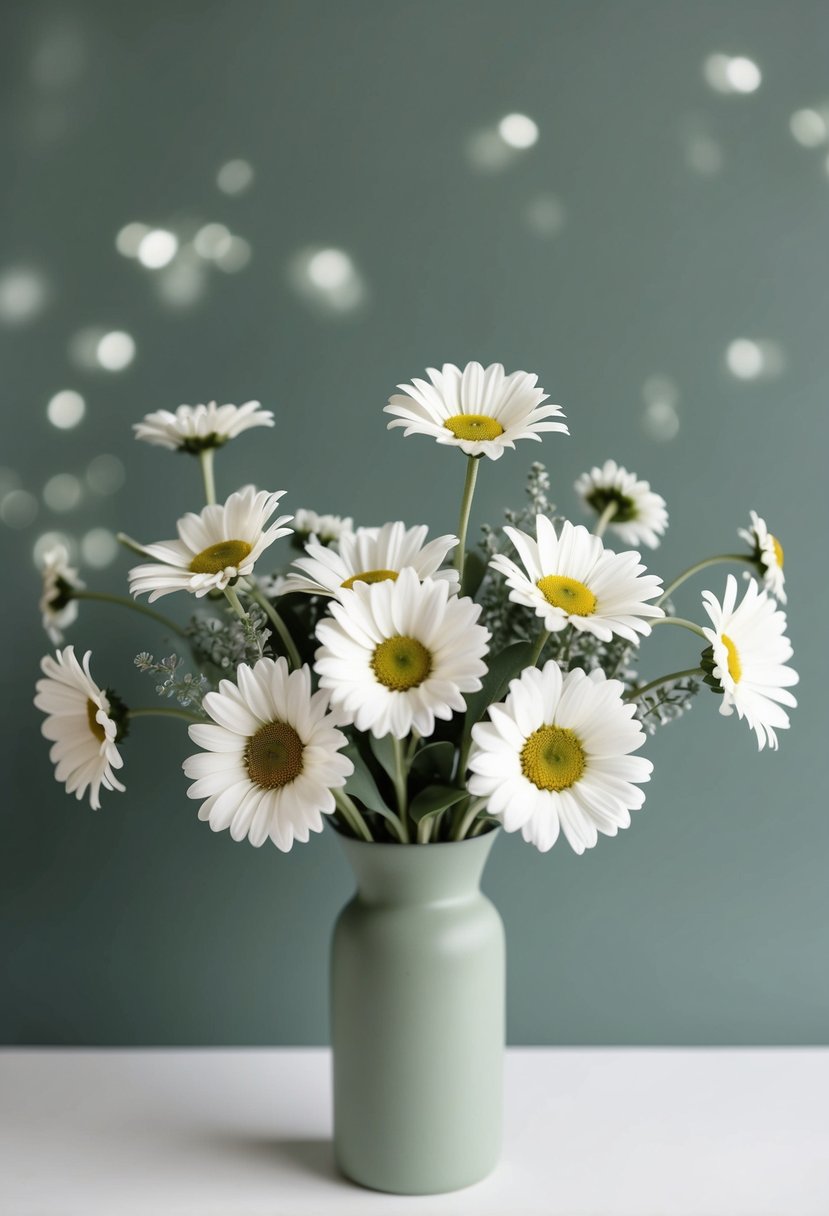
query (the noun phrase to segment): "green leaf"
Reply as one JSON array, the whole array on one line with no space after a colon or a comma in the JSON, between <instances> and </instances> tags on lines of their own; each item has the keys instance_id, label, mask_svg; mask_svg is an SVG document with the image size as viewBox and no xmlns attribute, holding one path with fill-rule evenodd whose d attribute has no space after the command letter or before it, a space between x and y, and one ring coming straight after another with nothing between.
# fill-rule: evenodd
<instances>
[{"instance_id":1,"label":"green leaf","mask_svg":"<svg viewBox=\"0 0 829 1216\"><path fill-rule=\"evenodd\" d=\"M535 648L532 642L515 642L496 655L489 655L489 669L482 682L482 688L467 699L467 711L464 730L465 735L469 734L473 725L482 718L488 706L503 699L510 681L526 667L530 665Z\"/></svg>"},{"instance_id":2,"label":"green leaf","mask_svg":"<svg viewBox=\"0 0 829 1216\"><path fill-rule=\"evenodd\" d=\"M454 744L448 741L431 742L420 748L415 755L411 769L412 773L421 777L436 776L447 783L451 777L454 761L455 748Z\"/></svg>"},{"instance_id":3,"label":"green leaf","mask_svg":"<svg viewBox=\"0 0 829 1216\"><path fill-rule=\"evenodd\" d=\"M468 797L467 791L463 788L453 787L442 785L430 785L420 792L412 801L409 808L409 816L416 822L442 811Z\"/></svg>"},{"instance_id":4,"label":"green leaf","mask_svg":"<svg viewBox=\"0 0 829 1216\"><path fill-rule=\"evenodd\" d=\"M375 812L386 818L395 818L385 802L367 765L355 744L351 744L342 751L354 763L354 772L348 777L344 789L352 797L358 800L367 810Z\"/></svg>"},{"instance_id":5,"label":"green leaf","mask_svg":"<svg viewBox=\"0 0 829 1216\"><path fill-rule=\"evenodd\" d=\"M395 749L393 736L389 735L379 739L372 734L369 737L369 743L372 753L380 765L394 783L397 773L395 759Z\"/></svg>"},{"instance_id":6,"label":"green leaf","mask_svg":"<svg viewBox=\"0 0 829 1216\"><path fill-rule=\"evenodd\" d=\"M488 564L480 554L474 550L466 553L464 561L464 570L460 595L474 598L478 591L485 576Z\"/></svg>"}]
</instances>

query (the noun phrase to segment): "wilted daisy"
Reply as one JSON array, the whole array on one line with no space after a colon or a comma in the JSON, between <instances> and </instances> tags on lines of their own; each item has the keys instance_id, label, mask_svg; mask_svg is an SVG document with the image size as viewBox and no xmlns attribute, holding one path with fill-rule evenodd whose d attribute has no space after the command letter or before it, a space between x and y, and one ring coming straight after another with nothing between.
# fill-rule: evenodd
<instances>
[{"instance_id":1,"label":"wilted daisy","mask_svg":"<svg viewBox=\"0 0 829 1216\"><path fill-rule=\"evenodd\" d=\"M280 850L288 852L294 841L307 842L310 833L323 830L323 816L335 810L334 789L343 786L354 764L339 752L348 742L328 712L328 697L324 692L311 693L311 670L306 666L290 673L285 659L262 658L252 667L242 663L236 670L237 683L222 679L216 692L207 693L202 704L213 723L192 725L188 730L192 741L204 750L184 760L183 771L194 782L187 791L190 798L203 800L198 816L216 832L229 828L233 840L248 839L257 848L269 837Z\"/></svg>"},{"instance_id":2,"label":"wilted daisy","mask_svg":"<svg viewBox=\"0 0 829 1216\"><path fill-rule=\"evenodd\" d=\"M784 588L784 552L779 540L768 529L765 521L753 509L750 513L751 525L750 529L739 529L737 534L751 546L754 560L761 575L764 589L772 593L780 602L785 603L787 598Z\"/></svg>"},{"instance_id":3,"label":"wilted daisy","mask_svg":"<svg viewBox=\"0 0 829 1216\"><path fill-rule=\"evenodd\" d=\"M300 508L296 512L293 523L293 543L303 548L306 541L313 540L325 546L338 542L344 534L354 532L353 517L342 517L332 514L319 514L309 509Z\"/></svg>"},{"instance_id":4,"label":"wilted daisy","mask_svg":"<svg viewBox=\"0 0 829 1216\"><path fill-rule=\"evenodd\" d=\"M342 534L337 550L313 542L306 545L306 557L295 560L294 565L301 573L288 573L284 591L302 591L318 595L339 596L343 590L349 590L358 582L370 584L388 580L395 581L404 568L411 567L421 580L428 578L448 582L451 592L457 592L459 584L457 571L453 569L440 570L442 563L458 541L454 535L444 535L426 543L428 529L424 524L407 529L403 522L385 523L381 528L358 528L355 532Z\"/></svg>"},{"instance_id":5,"label":"wilted daisy","mask_svg":"<svg viewBox=\"0 0 829 1216\"><path fill-rule=\"evenodd\" d=\"M637 552L616 553L605 548L600 538L588 532L585 527L565 521L558 537L552 522L544 516L536 517L537 538L510 527L504 528L520 556L524 569L501 553L493 557L490 564L506 577L512 601L532 608L550 632L559 631L569 624L606 642L615 634L637 643L639 634L650 634L649 618L663 617L663 609L646 602L661 594L661 581L657 576L645 574Z\"/></svg>"},{"instance_id":6,"label":"wilted daisy","mask_svg":"<svg viewBox=\"0 0 829 1216\"><path fill-rule=\"evenodd\" d=\"M568 432L567 425L550 419L564 417L558 405L541 405L548 397L537 385L537 376L519 370L507 376L501 363L492 364L485 369L478 362L469 362L463 371L453 364L444 364L441 370L426 369L431 383L415 378L411 384L399 385L403 393L393 395L383 411L396 416L388 428L405 427L404 435L418 433L430 436L440 443L458 447L469 456L487 456L495 460L520 439L540 440L542 431Z\"/></svg>"},{"instance_id":7,"label":"wilted daisy","mask_svg":"<svg viewBox=\"0 0 829 1216\"><path fill-rule=\"evenodd\" d=\"M62 544L57 544L46 552L42 561L43 590L39 605L43 626L53 644L58 645L63 641L63 630L69 627L78 618L78 603L73 597L73 591L82 589L84 585L78 577L78 571L69 564L69 553Z\"/></svg>"},{"instance_id":8,"label":"wilted daisy","mask_svg":"<svg viewBox=\"0 0 829 1216\"><path fill-rule=\"evenodd\" d=\"M256 427L274 425L274 417L271 411L261 409L259 401L250 401L239 407L229 403L219 407L215 401L207 404L180 405L175 412L160 410L146 415L142 422L133 425L136 438L158 446L198 454L209 449L219 447L246 430Z\"/></svg>"},{"instance_id":9,"label":"wilted daisy","mask_svg":"<svg viewBox=\"0 0 829 1216\"><path fill-rule=\"evenodd\" d=\"M125 788L116 778L113 771L124 765L116 744L120 731L116 717L123 708L117 700L94 682L90 670L91 651L86 651L82 667L75 656L74 647L70 646L42 659L41 668L45 678L37 681L34 705L48 716L42 724L42 734L53 743L50 753L57 780L80 800L88 789L91 808L100 809L100 788L121 791Z\"/></svg>"},{"instance_id":10,"label":"wilted daisy","mask_svg":"<svg viewBox=\"0 0 829 1216\"><path fill-rule=\"evenodd\" d=\"M633 546L643 544L655 549L667 527L668 517L666 502L661 496L652 491L648 482L640 479L612 460L607 460L601 468L595 467L580 476L574 487L586 506L592 509L601 518L611 507L615 508L607 523L625 544Z\"/></svg>"},{"instance_id":11,"label":"wilted daisy","mask_svg":"<svg viewBox=\"0 0 829 1216\"><path fill-rule=\"evenodd\" d=\"M477 623L481 608L469 598L453 596L447 581L420 580L416 570L406 567L396 579L370 584L358 582L329 606L334 619L324 619L317 625L317 637L322 644L316 653L315 667L322 687L329 690L333 707L342 715L342 720L378 737L405 738L414 727L425 738L435 730L435 719L449 720L453 713L465 710L463 694L479 690L487 667L483 660L490 633Z\"/></svg>"},{"instance_id":12,"label":"wilted daisy","mask_svg":"<svg viewBox=\"0 0 829 1216\"><path fill-rule=\"evenodd\" d=\"M141 546L147 555L156 559L156 563L137 566L129 572L130 591L135 596L149 591L149 602L176 591L185 590L200 598L212 590L223 590L238 578L251 574L259 557L271 544L292 531L284 526L293 517L281 516L266 527L285 491L271 493L248 486L230 496L224 505L208 505L199 514L189 513L177 522L178 539Z\"/></svg>"},{"instance_id":13,"label":"wilted daisy","mask_svg":"<svg viewBox=\"0 0 829 1216\"><path fill-rule=\"evenodd\" d=\"M729 574L722 605L711 591L702 591L703 603L714 627L703 629L713 651L710 661L711 672L723 691L722 714L729 715L736 709L739 718L745 718L757 737L760 751L768 743L773 750L779 747L775 729L786 729L790 726L789 716L780 706L796 707L797 701L787 689L798 682L799 676L795 670L785 665L794 652L785 634L786 618L770 596L762 592L754 579L750 579L742 603L736 604L738 585L734 576Z\"/></svg>"},{"instance_id":14,"label":"wilted daisy","mask_svg":"<svg viewBox=\"0 0 829 1216\"><path fill-rule=\"evenodd\" d=\"M646 796L637 786L649 780L653 765L646 758L630 755L646 740L633 704L623 701L624 686L619 681L607 679L600 668L587 673L577 668L564 676L553 659L541 669L527 668L511 684L506 700L489 708L490 721L477 723L472 730L474 748L470 758L467 787L473 796L487 798L487 813L501 821L508 833L521 829L524 839L543 852L553 847L561 830L577 854L596 845L599 832L611 837L630 824L630 810L641 808Z\"/></svg>"}]
</instances>

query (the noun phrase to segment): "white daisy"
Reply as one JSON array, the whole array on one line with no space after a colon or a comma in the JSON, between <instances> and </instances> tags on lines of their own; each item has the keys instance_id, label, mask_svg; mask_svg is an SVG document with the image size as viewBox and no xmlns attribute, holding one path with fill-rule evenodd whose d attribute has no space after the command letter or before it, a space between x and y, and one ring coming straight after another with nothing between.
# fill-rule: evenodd
<instances>
[{"instance_id":1,"label":"white daisy","mask_svg":"<svg viewBox=\"0 0 829 1216\"><path fill-rule=\"evenodd\" d=\"M229 828L233 840L248 839L257 848L269 837L282 852L289 851L294 841L308 842L310 832L322 831L324 815L335 811L333 789L342 787L353 770L353 763L339 752L348 742L328 711L328 697L323 691L312 694L310 669L306 666L290 673L285 659L262 658L252 667L244 663L237 668L237 683L222 679L218 691L207 694L202 704L213 723L192 725L188 730L192 741L204 750L183 761L184 774L194 782L187 791L190 798L203 800L198 816L216 832Z\"/></svg>"},{"instance_id":2,"label":"white daisy","mask_svg":"<svg viewBox=\"0 0 829 1216\"><path fill-rule=\"evenodd\" d=\"M189 513L177 522L179 539L142 546L144 552L158 563L137 566L129 572L130 590L134 596L150 591L149 602L176 591L185 589L200 598L213 590L223 590L238 578L251 574L258 559L265 550L279 538L289 534L291 530L283 526L291 520L292 516L281 516L266 526L284 492L256 491L251 485L229 496L224 505L208 505L199 514Z\"/></svg>"},{"instance_id":3,"label":"white daisy","mask_svg":"<svg viewBox=\"0 0 829 1216\"><path fill-rule=\"evenodd\" d=\"M765 521L753 509L750 513L751 525L750 529L739 529L737 534L751 546L754 559L761 575L764 589L770 592L782 603L786 603L787 598L784 588L784 550L778 539L770 533Z\"/></svg>"},{"instance_id":4,"label":"white daisy","mask_svg":"<svg viewBox=\"0 0 829 1216\"><path fill-rule=\"evenodd\" d=\"M445 363L441 370L426 369L431 383L415 378L411 384L398 385L402 392L391 397L383 411L396 416L387 428L404 427L404 435L419 433L433 437L439 443L458 447L469 456L497 459L520 438L540 441L542 431L570 432L564 423L549 420L564 417L558 405L541 405L548 397L537 385L537 376L519 370L506 376L502 364L492 364L485 369L478 362L469 362L462 372L455 364Z\"/></svg>"},{"instance_id":5,"label":"white daisy","mask_svg":"<svg viewBox=\"0 0 829 1216\"><path fill-rule=\"evenodd\" d=\"M228 403L219 407L215 401L207 404L180 405L175 412L160 410L146 415L142 422L132 425L136 438L155 445L196 454L209 449L219 447L246 430L261 426L273 427L275 418L271 411L261 409L259 401L250 401L239 407Z\"/></svg>"},{"instance_id":6,"label":"white daisy","mask_svg":"<svg viewBox=\"0 0 829 1216\"><path fill-rule=\"evenodd\" d=\"M329 605L334 619L324 619L317 625L317 637L322 644L316 653L315 667L322 687L329 690L333 707L343 715L341 720L379 738L390 734L401 740L414 728L425 738L434 732L436 718L446 720L466 709L462 694L479 690L487 667L483 660L491 634L477 623L481 608L469 598L452 595L447 581L421 580L414 569L405 568L397 578L369 585L360 581Z\"/></svg>"},{"instance_id":7,"label":"white daisy","mask_svg":"<svg viewBox=\"0 0 829 1216\"><path fill-rule=\"evenodd\" d=\"M332 514L319 514L309 509L297 509L294 519L294 540L304 546L305 540L313 540L326 546L339 542L344 534L353 532L354 526L352 517L342 517Z\"/></svg>"},{"instance_id":8,"label":"white daisy","mask_svg":"<svg viewBox=\"0 0 829 1216\"><path fill-rule=\"evenodd\" d=\"M714 594L707 590L702 593L703 603L714 627L703 630L713 652L708 665L723 691L722 715L730 715L735 708L740 719L744 717L757 736L760 751L768 743L773 750L779 747L775 729L786 729L790 726L789 716L780 706L796 707L796 699L787 689L799 681L797 671L785 665L794 652L785 634L786 618L770 596L762 592L754 579L750 579L742 603L736 605L738 582L729 574L722 606Z\"/></svg>"},{"instance_id":9,"label":"white daisy","mask_svg":"<svg viewBox=\"0 0 829 1216\"><path fill-rule=\"evenodd\" d=\"M82 590L84 585L78 576L78 571L69 564L69 553L62 544L57 544L45 553L42 562L43 590L39 605L43 626L53 644L58 645L63 641L63 630L73 624L78 614L78 605L72 594L73 590Z\"/></svg>"},{"instance_id":10,"label":"white daisy","mask_svg":"<svg viewBox=\"0 0 829 1216\"><path fill-rule=\"evenodd\" d=\"M381 528L358 528L355 532L342 535L337 550L312 542L305 546L307 556L296 561L294 565L301 573L288 573L284 591L300 591L313 594L340 597L342 591L350 589L358 582L371 584L387 580L395 581L404 568L411 567L421 580L428 578L447 582L453 594L459 589L458 572L453 569L440 570L440 566L458 542L454 535L443 535L425 544L428 529L424 524L407 529L403 522L385 523Z\"/></svg>"},{"instance_id":11,"label":"white daisy","mask_svg":"<svg viewBox=\"0 0 829 1216\"><path fill-rule=\"evenodd\" d=\"M585 527L564 521L559 537L552 522L540 514L536 519L537 539L510 526L504 528L519 554L525 570L504 555L497 554L489 564L506 577L512 601L532 608L551 632L559 631L569 624L604 641L610 641L613 633L637 643L639 634L648 635L651 627L647 619L665 616L662 609L646 602L662 593L661 581L657 576L645 574L637 552L616 553L605 548L600 538L588 532Z\"/></svg>"},{"instance_id":12,"label":"white daisy","mask_svg":"<svg viewBox=\"0 0 829 1216\"><path fill-rule=\"evenodd\" d=\"M473 796L488 798L487 813L500 820L508 833L521 829L524 839L544 853L554 845L561 829L576 854L596 845L598 832L611 836L630 825L630 810L640 808L646 797L637 785L649 780L653 765L647 759L631 755L645 741L645 734L635 716L635 706L623 700L624 684L607 678L600 668L587 673L578 668L563 676L557 663L551 659L542 669L528 668L510 683L507 700L489 708L490 722L478 722L472 729L474 748L470 758L467 787Z\"/></svg>"},{"instance_id":13,"label":"white daisy","mask_svg":"<svg viewBox=\"0 0 829 1216\"><path fill-rule=\"evenodd\" d=\"M113 770L123 767L123 761L116 745L119 729L115 716L123 708L118 701L95 683L90 672L90 650L85 653L82 667L75 656L74 647L70 646L42 659L41 668L45 677L37 682L34 705L48 716L42 724L42 734L53 743L49 756L55 766L55 779L65 784L66 790L80 800L88 789L91 808L100 809L100 789L123 791L125 787L115 778Z\"/></svg>"},{"instance_id":14,"label":"white daisy","mask_svg":"<svg viewBox=\"0 0 829 1216\"><path fill-rule=\"evenodd\" d=\"M665 532L668 522L666 502L661 496L652 491L648 482L640 479L612 460L607 460L601 468L595 467L578 478L574 487L586 506L594 510L600 518L613 504L615 511L607 523L625 544L633 546L643 544L653 548L658 548L660 536Z\"/></svg>"}]
</instances>

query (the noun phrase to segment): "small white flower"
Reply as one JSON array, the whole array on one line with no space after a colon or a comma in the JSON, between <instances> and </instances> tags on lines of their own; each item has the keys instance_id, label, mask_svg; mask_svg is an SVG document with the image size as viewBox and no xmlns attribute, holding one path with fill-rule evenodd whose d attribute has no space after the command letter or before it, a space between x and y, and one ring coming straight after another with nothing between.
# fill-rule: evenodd
<instances>
[{"instance_id":1,"label":"small white flower","mask_svg":"<svg viewBox=\"0 0 829 1216\"><path fill-rule=\"evenodd\" d=\"M146 415L142 422L133 425L136 438L164 448L197 454L207 449L218 447L247 430L255 427L275 425L272 411L262 410L258 401L250 401L239 407L229 403L219 407L215 401L207 404L180 405L175 412L160 410Z\"/></svg>"},{"instance_id":2,"label":"small white flower","mask_svg":"<svg viewBox=\"0 0 829 1216\"><path fill-rule=\"evenodd\" d=\"M599 518L612 503L616 509L608 524L624 543L631 546L643 544L656 549L667 527L668 517L666 502L661 496L652 491L648 482L640 479L612 460L607 460L601 468L595 467L580 476L574 487L586 506L593 509Z\"/></svg>"},{"instance_id":3,"label":"small white flower","mask_svg":"<svg viewBox=\"0 0 829 1216\"><path fill-rule=\"evenodd\" d=\"M524 570L506 556L497 554L489 564L504 575L511 590L509 599L533 609L550 632L559 631L569 624L606 642L615 634L635 643L639 641L638 634L649 635L651 627L647 619L665 616L662 609L646 602L661 594L661 580L656 576L645 574L637 552L616 553L604 548L602 541L582 527L564 520L559 537L552 522L544 516L536 517L537 539L517 529L505 526L504 531L512 541L523 563Z\"/></svg>"},{"instance_id":4,"label":"small white flower","mask_svg":"<svg viewBox=\"0 0 829 1216\"><path fill-rule=\"evenodd\" d=\"M778 539L771 534L764 520L753 509L750 513L751 525L750 529L739 529L737 534L751 546L754 559L761 575L764 589L770 592L782 603L786 603L787 598L784 588L784 550Z\"/></svg>"},{"instance_id":5,"label":"small white flower","mask_svg":"<svg viewBox=\"0 0 829 1216\"><path fill-rule=\"evenodd\" d=\"M537 385L537 376L519 370L506 376L502 364L492 364L485 369L478 362L469 362L463 371L453 364L444 364L441 370L426 369L431 383L416 378L411 384L398 385L402 392L391 397L383 411L396 416L387 428L404 427L404 435L419 433L432 437L439 443L458 447L469 456L497 459L519 439L541 440L541 432L554 431L569 433L566 424L550 420L564 417L558 405L541 405L548 397Z\"/></svg>"},{"instance_id":6,"label":"small white flower","mask_svg":"<svg viewBox=\"0 0 829 1216\"><path fill-rule=\"evenodd\" d=\"M183 761L184 774L194 782L187 791L190 798L203 800L198 816L217 832L229 828L233 840L248 838L256 848L269 838L283 853L290 850L294 841L307 842L311 833L323 830L323 817L336 809L332 790L343 786L354 764L339 752L348 742L328 711L328 698L324 692L311 693L311 672L307 666L290 673L285 659L262 658L252 667L244 663L237 668L237 683L221 680L218 691L206 694L202 705L213 722L189 727L190 739L203 750Z\"/></svg>"},{"instance_id":7,"label":"small white flower","mask_svg":"<svg viewBox=\"0 0 829 1216\"><path fill-rule=\"evenodd\" d=\"M300 591L318 595L340 597L343 590L349 590L358 582L371 584L387 580L395 581L404 568L411 567L421 580L428 578L448 582L452 594L458 591L459 581L456 569L439 569L447 555L459 543L454 535L443 535L426 544L428 529L424 524L407 529L403 522L389 522L378 528L361 528L341 536L337 550L313 542L306 545L306 557L298 559L293 565L302 573L288 573L283 594L289 591Z\"/></svg>"},{"instance_id":8,"label":"small white flower","mask_svg":"<svg viewBox=\"0 0 829 1216\"><path fill-rule=\"evenodd\" d=\"M57 544L44 555L42 563L43 590L39 605L43 626L53 644L58 646L63 640L63 631L75 622L78 615L78 603L72 596L72 591L83 589L84 585L78 576L78 571L69 564L69 554L63 544Z\"/></svg>"},{"instance_id":9,"label":"small white flower","mask_svg":"<svg viewBox=\"0 0 829 1216\"><path fill-rule=\"evenodd\" d=\"M760 590L756 580L750 579L742 602L736 606L738 584L734 576L729 574L722 606L712 591L703 591L702 600L714 627L703 630L713 649L712 674L719 682L723 692L722 714L729 715L736 709L739 719L745 718L757 737L760 751L768 743L773 750L779 747L775 729L786 729L791 724L788 715L780 706L796 707L796 699L787 689L798 682L799 676L795 670L785 665L794 652L785 634L786 618L770 596Z\"/></svg>"},{"instance_id":10,"label":"small white flower","mask_svg":"<svg viewBox=\"0 0 829 1216\"><path fill-rule=\"evenodd\" d=\"M223 590L236 579L252 574L256 562L264 551L279 538L289 534L291 530L283 526L291 520L292 516L281 516L266 526L284 492L256 491L251 485L229 496L224 505L208 505L199 514L189 513L177 522L178 539L143 546L144 552L158 563L137 566L129 572L130 590L134 596L150 591L149 602L176 591L185 590L200 598L212 590Z\"/></svg>"},{"instance_id":11,"label":"small white flower","mask_svg":"<svg viewBox=\"0 0 829 1216\"><path fill-rule=\"evenodd\" d=\"M300 541L313 540L326 546L339 542L344 534L353 532L354 526L352 517L342 517L332 514L319 514L309 509L297 509L294 519L294 529L295 539Z\"/></svg>"},{"instance_id":12,"label":"small white flower","mask_svg":"<svg viewBox=\"0 0 829 1216\"><path fill-rule=\"evenodd\" d=\"M41 668L45 677L37 682L34 705L48 716L42 724L42 734L53 743L49 756L55 766L55 779L65 784L66 790L80 800L88 789L91 808L100 809L100 789L123 791L125 787L116 779L113 770L124 766L116 744L118 725L112 714L114 699L95 683L90 672L90 650L85 653L82 668L75 656L74 647L70 646L42 659Z\"/></svg>"},{"instance_id":13,"label":"small white flower","mask_svg":"<svg viewBox=\"0 0 829 1216\"><path fill-rule=\"evenodd\" d=\"M455 712L465 711L463 694L479 690L487 667L483 660L490 633L477 623L481 608L469 598L452 595L447 581L420 580L415 569L404 568L396 581L387 580L369 585L360 581L329 606L334 619L324 619L317 625L317 637L322 644L314 656L321 686L330 692L332 705L344 722L380 737L405 738L414 727L423 738L434 733L436 719L449 720Z\"/></svg>"},{"instance_id":14,"label":"small white flower","mask_svg":"<svg viewBox=\"0 0 829 1216\"><path fill-rule=\"evenodd\" d=\"M510 684L506 700L489 708L490 722L478 722L472 729L474 747L469 764L468 790L473 796L488 798L487 813L500 820L508 833L521 829L523 838L543 852L553 847L561 829L577 855L596 845L599 832L612 837L630 824L630 810L641 808L646 796L637 786L649 780L653 765L647 759L631 755L646 739L635 716L635 706L623 700L624 687L620 681L608 680L600 668L587 673L577 668L563 677L557 663L551 659L542 669L528 668Z\"/></svg>"}]
</instances>

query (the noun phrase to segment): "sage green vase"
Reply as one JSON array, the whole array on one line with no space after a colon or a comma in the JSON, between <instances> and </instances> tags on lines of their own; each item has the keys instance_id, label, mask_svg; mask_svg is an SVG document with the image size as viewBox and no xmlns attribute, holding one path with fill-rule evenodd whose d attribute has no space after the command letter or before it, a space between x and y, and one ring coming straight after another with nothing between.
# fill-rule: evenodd
<instances>
[{"instance_id":1,"label":"sage green vase","mask_svg":"<svg viewBox=\"0 0 829 1216\"><path fill-rule=\"evenodd\" d=\"M333 937L331 979L331 1024L333 1057L335 1152L339 1168L352 1180L372 1189L403 1194L429 1194L456 1190L483 1179L496 1165L500 1147L505 1013L505 956L503 923L493 904L480 892L480 879L497 832L461 842L418 845L372 844L341 837L341 842L356 877L357 891L337 921Z\"/></svg>"}]
</instances>

